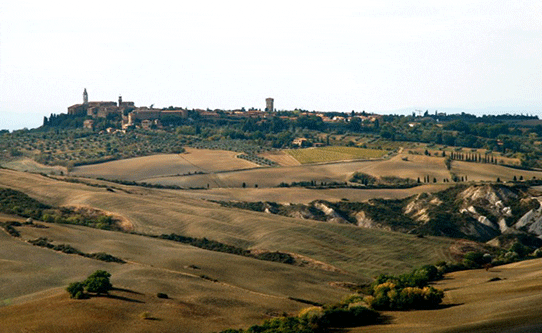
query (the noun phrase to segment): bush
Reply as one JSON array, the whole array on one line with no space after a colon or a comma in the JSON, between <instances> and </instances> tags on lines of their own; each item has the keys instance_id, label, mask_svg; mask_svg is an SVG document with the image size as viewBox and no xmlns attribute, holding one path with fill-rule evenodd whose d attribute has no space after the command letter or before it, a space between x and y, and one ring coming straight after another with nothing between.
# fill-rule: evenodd
<instances>
[{"instance_id":1,"label":"bush","mask_svg":"<svg viewBox=\"0 0 542 333\"><path fill-rule=\"evenodd\" d=\"M255 325L245 330L241 330L228 329L220 333L304 333L331 332L330 328L335 328L350 327L366 325L375 323L379 317L378 312L359 305L351 306L344 303L339 303L325 308L319 307L313 307L307 308L301 311L298 316L284 317L279 317L266 320L260 325Z\"/></svg>"},{"instance_id":2,"label":"bush","mask_svg":"<svg viewBox=\"0 0 542 333\"><path fill-rule=\"evenodd\" d=\"M98 294L102 294L102 293L106 294L112 289L112 285L109 279L111 276L111 274L102 270L98 270L92 274L83 282L85 286L87 292L90 292Z\"/></svg>"},{"instance_id":3,"label":"bush","mask_svg":"<svg viewBox=\"0 0 542 333\"><path fill-rule=\"evenodd\" d=\"M332 308L325 310L320 320L320 325L330 327L353 327L366 325L375 323L379 316L379 314L375 311L362 306L354 306L350 307L342 307Z\"/></svg>"},{"instance_id":4,"label":"bush","mask_svg":"<svg viewBox=\"0 0 542 333\"><path fill-rule=\"evenodd\" d=\"M148 320L152 319L152 317L150 313L146 311L141 313L140 313L139 317L143 320Z\"/></svg>"},{"instance_id":5,"label":"bush","mask_svg":"<svg viewBox=\"0 0 542 333\"><path fill-rule=\"evenodd\" d=\"M444 295L443 291L428 286L428 283L441 278L443 269L439 271L434 265L426 265L409 273L398 276L386 275L380 275L370 287L371 296L365 298L364 300L370 307L380 310L397 310L420 309L428 309L433 308L440 304Z\"/></svg>"},{"instance_id":6,"label":"bush","mask_svg":"<svg viewBox=\"0 0 542 333\"><path fill-rule=\"evenodd\" d=\"M4 223L0 223L0 226L4 228L11 236L16 237L20 237L20 232L13 227L21 224L17 222L6 222Z\"/></svg>"},{"instance_id":7,"label":"bush","mask_svg":"<svg viewBox=\"0 0 542 333\"><path fill-rule=\"evenodd\" d=\"M368 174L367 174L360 172L355 172L352 176L349 181L352 182L359 183L365 185L371 185L376 184L377 180L376 178Z\"/></svg>"},{"instance_id":8,"label":"bush","mask_svg":"<svg viewBox=\"0 0 542 333\"><path fill-rule=\"evenodd\" d=\"M519 242L517 242L513 244L509 251L510 252L516 252L520 259L528 255L531 251L532 250L528 247L524 245Z\"/></svg>"},{"instance_id":9,"label":"bush","mask_svg":"<svg viewBox=\"0 0 542 333\"><path fill-rule=\"evenodd\" d=\"M113 262L122 264L126 262L124 260L111 255L103 252L99 252L97 253L86 254L83 256L90 258L107 262Z\"/></svg>"},{"instance_id":10,"label":"bush","mask_svg":"<svg viewBox=\"0 0 542 333\"><path fill-rule=\"evenodd\" d=\"M66 289L68 292L71 298L77 299L81 299L85 298L84 290L85 286L84 283L80 282L74 282L70 284L69 285Z\"/></svg>"},{"instance_id":11,"label":"bush","mask_svg":"<svg viewBox=\"0 0 542 333\"><path fill-rule=\"evenodd\" d=\"M169 298L167 294L163 293L159 293L161 292L157 293L157 297L163 299L167 299Z\"/></svg>"},{"instance_id":12,"label":"bush","mask_svg":"<svg viewBox=\"0 0 542 333\"><path fill-rule=\"evenodd\" d=\"M486 256L484 253L480 252L469 252L464 255L463 263L464 262L467 267L478 268L482 266L491 262L491 256Z\"/></svg>"},{"instance_id":13,"label":"bush","mask_svg":"<svg viewBox=\"0 0 542 333\"><path fill-rule=\"evenodd\" d=\"M386 283L376 286L372 297L364 299L372 308L380 310L397 310L420 309L430 309L434 308L440 304L444 295L443 291L427 286L422 288L416 287L410 287L400 288L394 284L387 281Z\"/></svg>"},{"instance_id":14,"label":"bush","mask_svg":"<svg viewBox=\"0 0 542 333\"><path fill-rule=\"evenodd\" d=\"M426 265L419 268L415 269L411 272L397 276L382 274L376 278L372 285L373 289L378 285L380 285L386 282L390 282L396 285L400 288L411 287L417 287L421 288L426 286L430 281L434 281L439 279L442 277L442 273L436 267L432 265Z\"/></svg>"}]
</instances>

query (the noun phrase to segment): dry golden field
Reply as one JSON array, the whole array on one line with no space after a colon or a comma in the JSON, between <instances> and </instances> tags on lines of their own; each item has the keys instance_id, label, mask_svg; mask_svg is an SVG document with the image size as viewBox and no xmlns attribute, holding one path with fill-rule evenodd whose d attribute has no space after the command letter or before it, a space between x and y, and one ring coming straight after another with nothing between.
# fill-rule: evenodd
<instances>
[{"instance_id":1,"label":"dry golden field","mask_svg":"<svg viewBox=\"0 0 542 333\"><path fill-rule=\"evenodd\" d=\"M206 173L211 172L254 168L259 166L256 164L236 157L239 153L228 151L200 149L186 148L186 152L181 154L161 154L127 159L76 167L71 175L76 176L112 179L116 179L136 181L141 181L148 178L190 174L197 172L202 172Z\"/></svg>"},{"instance_id":2,"label":"dry golden field","mask_svg":"<svg viewBox=\"0 0 542 333\"><path fill-rule=\"evenodd\" d=\"M448 257L447 250L450 240L437 238L418 239L413 236L396 233L390 233L347 225L338 225L241 210L224 208L219 205L186 195L184 191L147 189L128 186L117 186L126 190L113 193L101 188L53 180L42 176L0 169L0 185L20 190L37 199L50 204L69 206L90 206L121 217L128 221L131 230L147 233L158 234L173 232L194 237L205 237L230 244L254 249L277 250L302 254L338 267L362 278L370 277L375 273L388 270L397 272L422 263L429 262ZM437 249L420 257L419 253L429 248ZM381 256L387 256L386 260L382 260ZM382 245L391 243L395 246Z\"/></svg>"},{"instance_id":3,"label":"dry golden field","mask_svg":"<svg viewBox=\"0 0 542 333\"><path fill-rule=\"evenodd\" d=\"M283 312L294 314L309 305L289 300L288 296L323 302L333 302L350 293L346 290L330 286L329 281L349 281L353 276L346 274L260 261L227 254L211 252L176 243L127 234L90 229L76 226L50 225L48 229L19 227L23 240L44 236L58 243L70 244L86 252L105 251L127 260L126 264L105 263L36 247L0 232L0 278L3 282L0 288L0 321L4 332L171 332L214 332L230 327L246 327ZM478 270L452 273L434 285L445 291L444 305L438 310L384 312L385 324L348 329L355 333L372 332L536 332L540 330L539 311L542 301L540 282L542 275L542 258L493 268L489 272ZM86 300L71 300L63 288L70 282L80 280L96 269L104 269L112 273L112 283L118 289L112 291L110 297L96 297ZM170 299L160 299L155 296L159 292L167 293ZM214 282L200 278L203 273L219 281ZM142 319L144 313L152 319Z\"/></svg>"},{"instance_id":4,"label":"dry golden field","mask_svg":"<svg viewBox=\"0 0 542 333\"><path fill-rule=\"evenodd\" d=\"M542 177L542 172L513 169L499 165L453 161L451 171L446 168L443 157L427 156L420 154L410 154L404 151L388 159L383 160L343 161L318 164L301 164L290 155L283 151L266 153L261 155L278 163L279 167L261 167L251 162L236 158L237 153L226 151L187 148L187 152L182 154L162 154L76 167L70 176L95 177L143 182L154 184L181 186L185 188L226 189L274 188L281 183L306 182L314 181L318 184L338 182L343 183L349 180L354 172L363 172L377 177L390 176L422 180L426 177L442 185L445 179L450 180L454 175L466 177L468 181L494 181L498 178L503 181L510 181L514 177L528 179ZM27 161L12 162L12 167L18 170L51 171L52 169ZM351 147L337 147L343 149L349 149L357 152L378 151ZM347 190L340 198L351 198L358 195ZM321 148L292 150L297 152L321 150L328 147ZM343 159L347 158L346 153L337 152ZM55 170L58 175L60 170ZM351 153L349 157L355 156Z\"/></svg>"},{"instance_id":5,"label":"dry golden field","mask_svg":"<svg viewBox=\"0 0 542 333\"><path fill-rule=\"evenodd\" d=\"M114 187L114 193L102 188L60 181L36 174L0 169L0 186L19 190L38 200L52 205L93 207L123 219L125 230L152 234L175 233L193 237L202 237L249 249L287 252L301 256L312 265L305 267L262 261L223 253L212 252L173 242L130 234L63 225L51 225L46 229L19 227L22 241L0 232L0 321L7 331L50 332L166 332L171 331L210 332L232 327L246 327L283 312L295 313L307 305L287 298L292 297L327 303L338 301L350 291L332 286L334 282L364 283L379 273L401 273L420 265L453 258L450 252L453 240L435 237L418 238L412 235L299 219L222 207L202 199L211 198L261 200L299 202L343 197L358 201L376 197L401 197L442 188L447 185L427 185L406 190L360 190L356 189L312 190L293 188L244 188L189 191L152 189L94 181ZM466 328L479 329L523 320L530 325L540 304L541 297L535 296L542 271L542 261L533 261L482 271L455 273L437 284L447 290L445 301L451 306L433 311L386 313L390 318L389 324L370 328L372 332L460 331ZM273 168L217 173L216 177L235 174L261 181L283 175L295 181L297 176L329 174L336 179L344 179L353 172L360 171L378 175L393 175L398 172L414 177L430 173L445 176L443 159L416 155L404 162L400 155L387 161L344 163L322 165ZM121 290L112 291L112 297L100 297L87 300L70 300L64 289L68 283L82 279L97 269L105 269L113 274L112 283ZM85 252L106 252L129 262L123 265L103 262L32 246L23 240L46 237L58 244L65 243ZM514 175L532 177L532 173L497 166L453 161L452 173L465 170L481 180L499 175L503 180ZM156 292L166 292L171 298L167 300L157 299ZM141 320L141 313L148 313L154 320ZM496 276L503 280L489 283L489 279ZM1 215L0 220L11 220L11 216ZM218 281L202 279L202 274Z\"/></svg>"},{"instance_id":6,"label":"dry golden field","mask_svg":"<svg viewBox=\"0 0 542 333\"><path fill-rule=\"evenodd\" d=\"M381 163L388 161L359 161L357 162L340 162L324 164L305 165L271 168L262 168L247 170L226 172L222 172L206 175L197 175L178 177L165 177L144 179L146 182L167 185L178 185L186 187L206 187L209 183L211 188L218 187L241 187L244 182L247 187L253 187L257 184L258 188L265 187L276 187L282 182L288 183L314 180L319 184L322 182L346 182L354 172L373 166L374 169L378 169L380 174L381 169L386 170L386 167L381 168ZM417 174L424 174L424 165L416 165L420 169ZM382 175L398 173L398 170L390 170ZM446 169L442 161L442 169Z\"/></svg>"},{"instance_id":7,"label":"dry golden field","mask_svg":"<svg viewBox=\"0 0 542 333\"><path fill-rule=\"evenodd\" d=\"M240 188L244 182L247 188L253 188L256 184L259 188L276 187L282 182L289 184L293 182L308 181L314 180L317 184L335 182L344 182L350 179L353 173L358 171L378 177L387 176L416 179L420 178L423 182L424 177L429 176L431 183L435 179L437 183L442 184L445 179L451 180L453 174L460 176L467 176L467 180L478 181L495 181L498 177L503 181L511 181L514 176L529 179L533 177L542 178L542 172L520 170L497 165L457 161L453 161L451 171L446 168L443 157L439 157L401 153L389 159L374 161L361 161L277 167L273 168L257 168L245 170L216 172L211 174L183 176L157 177L144 179L145 182L166 185L179 185L187 188L191 187L212 188Z\"/></svg>"},{"instance_id":8,"label":"dry golden field","mask_svg":"<svg viewBox=\"0 0 542 333\"><path fill-rule=\"evenodd\" d=\"M429 185L423 185L408 189L354 189L348 188L324 189L316 190L297 187L289 188L219 188L208 190L199 190L189 191L185 194L195 197L209 200L230 201L264 201L284 203L300 203L307 204L316 200L339 201L343 199L356 202L369 200L374 198L399 199L426 192L435 192L443 190L450 186L445 184L433 184Z\"/></svg>"},{"instance_id":9,"label":"dry golden field","mask_svg":"<svg viewBox=\"0 0 542 333\"><path fill-rule=\"evenodd\" d=\"M97 324L103 331L140 332L151 330L157 332L175 331L181 328L188 332L209 332L236 326L244 326L257 323L263 319L283 311L295 313L307 305L288 299L288 296L329 302L342 297L348 291L330 286L327 282L343 278L344 274L315 270L203 250L178 243L127 234L88 229L83 227L51 225L49 229L19 227L23 239L33 239L46 236L58 243L69 244L85 252L104 251L127 260L126 264L112 264L60 253L36 247L13 238L2 232L0 236L0 255L3 269L0 274L2 280L11 282L2 284L1 294L0 321L4 330L15 331L29 329L34 332L75 332L79 330L94 332ZM104 269L112 273L112 282L115 287L123 290L112 291L113 298L98 297L87 300L70 300L64 289L70 282L81 280L97 269ZM139 315L144 312L150 313L156 321L142 321ZM162 300L155 297L158 292L166 293L171 299ZM207 275L219 282L202 279L200 275Z\"/></svg>"},{"instance_id":10,"label":"dry golden field","mask_svg":"<svg viewBox=\"0 0 542 333\"><path fill-rule=\"evenodd\" d=\"M309 265L305 267L263 261L222 253L212 252L173 242L130 234L63 225L51 225L46 229L19 227L22 241L0 232L1 295L0 322L11 331L50 332L82 332L109 331L128 332L167 331L208 332L233 327L246 327L283 312L294 313L307 305L287 298L292 297L325 303L336 302L350 291L332 286L333 282L361 283L367 281L378 272L401 272L424 263L451 258L450 250L451 240L433 237L421 239L408 235L284 217L226 208L187 195L182 191L148 189L114 184L115 192L82 184L67 183L39 175L0 169L0 186L20 190L41 201L56 205L93 207L123 218L127 229L151 234L176 233L194 237L203 237L255 250L283 251L301 256ZM111 298L99 297L84 301L70 300L64 288L71 282L80 280L97 269L104 269L112 273L112 284L124 290L114 291ZM126 260L128 264L107 263L32 246L23 240L46 237L58 244L68 244L84 252L105 252ZM168 300L156 299L156 292L164 292L172 297ZM146 311L157 320L143 320L138 316ZM200 275L209 276L219 282L202 279Z\"/></svg>"},{"instance_id":11,"label":"dry golden field","mask_svg":"<svg viewBox=\"0 0 542 333\"><path fill-rule=\"evenodd\" d=\"M468 175L468 181L496 181L497 177L499 177L501 181L512 181L515 175L518 180L521 177L526 180L536 177L536 179L541 179L542 175L542 172L516 169L498 165L473 163L458 161L452 161L452 172L454 172L458 175Z\"/></svg>"}]
</instances>

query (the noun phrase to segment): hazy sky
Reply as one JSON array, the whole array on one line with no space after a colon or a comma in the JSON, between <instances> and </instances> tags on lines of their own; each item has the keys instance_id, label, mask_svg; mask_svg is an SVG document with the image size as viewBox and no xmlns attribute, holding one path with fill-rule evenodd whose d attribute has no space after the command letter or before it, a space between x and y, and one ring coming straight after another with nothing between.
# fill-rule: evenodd
<instances>
[{"instance_id":1,"label":"hazy sky","mask_svg":"<svg viewBox=\"0 0 542 333\"><path fill-rule=\"evenodd\" d=\"M87 88L90 101L116 101L119 95L139 106L167 107L171 105L192 108L265 108L265 98L274 97L276 109L294 109L350 111L386 111L406 108L437 109L455 108L521 111L542 110L542 1L447 1L445 5L440 1L176 1L40 1L9 0L0 2L0 129L40 126L44 115L66 112L67 106L82 102L82 89Z\"/></svg>"}]
</instances>

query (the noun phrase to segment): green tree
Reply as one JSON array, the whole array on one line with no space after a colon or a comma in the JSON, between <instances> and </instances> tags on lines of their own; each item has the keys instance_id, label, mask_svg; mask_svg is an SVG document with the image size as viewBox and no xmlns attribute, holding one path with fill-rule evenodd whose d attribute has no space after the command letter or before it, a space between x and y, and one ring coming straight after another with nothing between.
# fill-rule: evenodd
<instances>
[{"instance_id":1,"label":"green tree","mask_svg":"<svg viewBox=\"0 0 542 333\"><path fill-rule=\"evenodd\" d=\"M101 270L97 270L97 271L90 275L84 282L85 287L87 292L90 292L98 294L102 294L102 293L106 294L112 289L112 285L110 281L111 274L105 271Z\"/></svg>"},{"instance_id":2,"label":"green tree","mask_svg":"<svg viewBox=\"0 0 542 333\"><path fill-rule=\"evenodd\" d=\"M84 283L80 282L74 282L70 284L69 285L66 289L68 292L71 298L77 299L81 299L85 298L84 290L85 286Z\"/></svg>"}]
</instances>

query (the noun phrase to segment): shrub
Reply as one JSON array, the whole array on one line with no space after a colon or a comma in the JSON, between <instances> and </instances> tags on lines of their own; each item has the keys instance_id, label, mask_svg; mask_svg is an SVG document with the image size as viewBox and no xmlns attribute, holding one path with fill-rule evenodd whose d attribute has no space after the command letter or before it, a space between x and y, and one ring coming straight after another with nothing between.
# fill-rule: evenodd
<instances>
[{"instance_id":1,"label":"shrub","mask_svg":"<svg viewBox=\"0 0 542 333\"><path fill-rule=\"evenodd\" d=\"M374 177L370 175L360 172L355 172L352 176L349 181L352 182L359 183L365 185L372 185L376 183L377 179Z\"/></svg>"},{"instance_id":2,"label":"shrub","mask_svg":"<svg viewBox=\"0 0 542 333\"><path fill-rule=\"evenodd\" d=\"M293 264L295 261L294 257L289 254L285 253L277 252L266 252L254 255L255 259L270 261L279 262L287 264Z\"/></svg>"},{"instance_id":3,"label":"shrub","mask_svg":"<svg viewBox=\"0 0 542 333\"><path fill-rule=\"evenodd\" d=\"M365 297L364 301L372 308L380 310L393 310L424 309L433 308L440 304L444 295L442 291L428 286L428 283L441 278L443 269L439 271L434 265L426 265L411 272L398 276L381 274L370 287L371 296Z\"/></svg>"},{"instance_id":4,"label":"shrub","mask_svg":"<svg viewBox=\"0 0 542 333\"><path fill-rule=\"evenodd\" d=\"M354 306L352 307L335 307L325 310L319 322L320 326L333 327L352 327L366 325L375 323L379 315L376 311L367 308L363 306Z\"/></svg>"},{"instance_id":5,"label":"shrub","mask_svg":"<svg viewBox=\"0 0 542 333\"><path fill-rule=\"evenodd\" d=\"M531 251L532 250L528 247L524 245L519 242L517 242L513 244L509 251L512 252L516 252L520 259L528 255Z\"/></svg>"},{"instance_id":6,"label":"shrub","mask_svg":"<svg viewBox=\"0 0 542 333\"><path fill-rule=\"evenodd\" d=\"M106 294L112 289L112 285L109 279L111 276L111 274L105 271L101 270L97 270L97 271L90 275L84 282L85 287L87 292L90 292L98 294L104 293Z\"/></svg>"},{"instance_id":7,"label":"shrub","mask_svg":"<svg viewBox=\"0 0 542 333\"><path fill-rule=\"evenodd\" d=\"M141 313L140 313L139 317L143 320L147 320L152 319L152 317L150 313L146 311Z\"/></svg>"},{"instance_id":8,"label":"shrub","mask_svg":"<svg viewBox=\"0 0 542 333\"><path fill-rule=\"evenodd\" d=\"M241 330L228 329L220 333L304 333L331 332L330 328L336 328L360 326L375 323L379 317L378 312L362 306L349 306L343 303L339 303L328 307L312 307L301 310L298 316L291 316L279 317L266 320L260 325L255 325L245 330Z\"/></svg>"},{"instance_id":9,"label":"shrub","mask_svg":"<svg viewBox=\"0 0 542 333\"><path fill-rule=\"evenodd\" d=\"M431 265L426 265L419 268L413 270L412 272L396 276L384 274L379 275L373 283L372 286L373 290L377 286L388 282L392 283L396 285L400 288L409 287L424 287L431 281L439 280L442 276L442 272L438 270L435 266Z\"/></svg>"},{"instance_id":10,"label":"shrub","mask_svg":"<svg viewBox=\"0 0 542 333\"><path fill-rule=\"evenodd\" d=\"M442 291L429 286L421 288L417 287L409 287L401 288L391 283L388 282L375 287L373 298L366 298L366 300L373 308L381 310L397 310L420 309L429 309L434 308L441 303L444 296Z\"/></svg>"},{"instance_id":11,"label":"shrub","mask_svg":"<svg viewBox=\"0 0 542 333\"><path fill-rule=\"evenodd\" d=\"M3 223L0 223L0 226L4 228L11 236L16 237L20 237L20 232L13 227L18 225L19 224L20 226L20 223L16 222L7 222Z\"/></svg>"},{"instance_id":12,"label":"shrub","mask_svg":"<svg viewBox=\"0 0 542 333\"><path fill-rule=\"evenodd\" d=\"M362 301L363 299L360 295L356 294L352 294L345 297L341 303L347 305L358 303Z\"/></svg>"},{"instance_id":13,"label":"shrub","mask_svg":"<svg viewBox=\"0 0 542 333\"><path fill-rule=\"evenodd\" d=\"M167 294L163 293L159 293L161 292L157 293L157 297L163 299L167 299L169 298Z\"/></svg>"},{"instance_id":14,"label":"shrub","mask_svg":"<svg viewBox=\"0 0 542 333\"><path fill-rule=\"evenodd\" d=\"M85 298L84 290L85 286L84 283L80 282L74 282L69 284L69 285L66 289L68 292L71 298L77 299L81 299Z\"/></svg>"},{"instance_id":15,"label":"shrub","mask_svg":"<svg viewBox=\"0 0 542 333\"><path fill-rule=\"evenodd\" d=\"M473 268L478 268L486 264L491 262L491 256L486 256L484 253L480 252L469 252L464 255L463 263L464 262L466 266Z\"/></svg>"},{"instance_id":16,"label":"shrub","mask_svg":"<svg viewBox=\"0 0 542 333\"><path fill-rule=\"evenodd\" d=\"M86 254L83 256L90 258L107 262L111 262L120 263L122 264L126 262L125 261L112 255L103 252L100 252L96 253Z\"/></svg>"}]
</instances>

